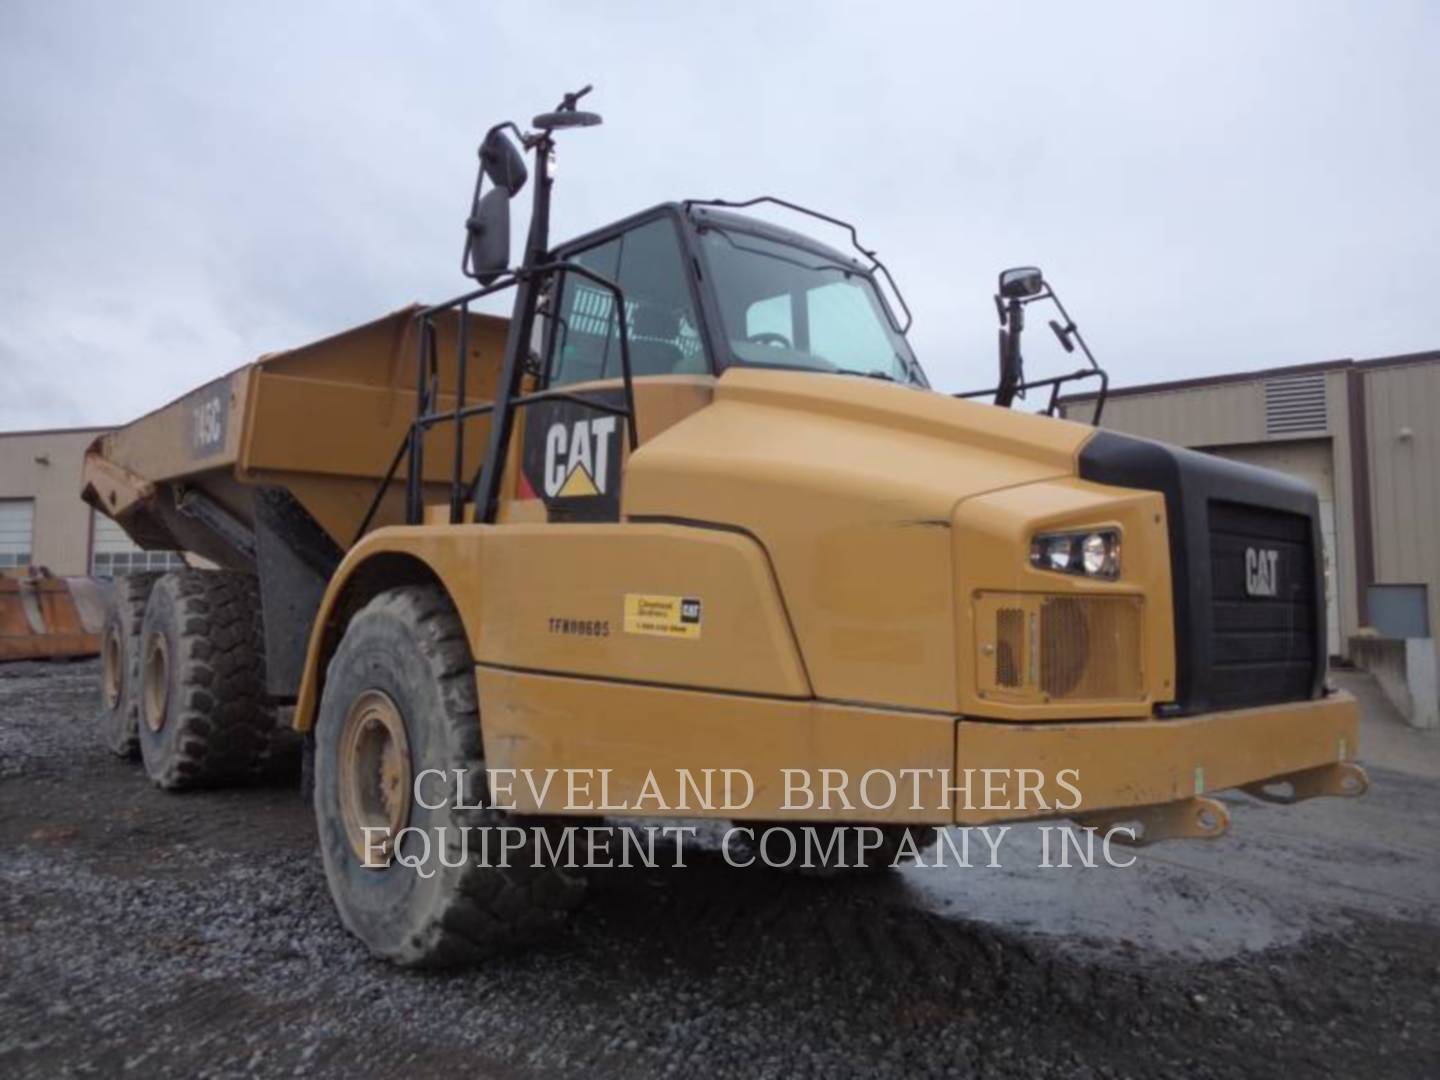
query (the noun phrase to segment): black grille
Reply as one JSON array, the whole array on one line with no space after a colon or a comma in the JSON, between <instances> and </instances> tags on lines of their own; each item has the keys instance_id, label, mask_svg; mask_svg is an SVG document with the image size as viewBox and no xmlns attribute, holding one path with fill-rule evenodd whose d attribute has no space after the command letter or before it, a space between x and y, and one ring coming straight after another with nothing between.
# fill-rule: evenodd
<instances>
[{"instance_id":1,"label":"black grille","mask_svg":"<svg viewBox=\"0 0 1440 1080\"><path fill-rule=\"evenodd\" d=\"M1310 519L1300 515L1224 501L1211 501L1208 508L1211 579L1211 702L1221 709L1308 698L1317 660L1315 563Z\"/></svg>"},{"instance_id":2,"label":"black grille","mask_svg":"<svg viewBox=\"0 0 1440 1080\"><path fill-rule=\"evenodd\" d=\"M1162 492L1168 521L1175 623L1176 695L1160 709L1166 715L1184 715L1318 697L1323 691L1325 643L1322 584L1316 569L1320 542L1318 503L1314 490L1294 477L1201 453L1100 430L1081 451L1081 477L1099 483ZM1275 596L1246 589L1246 552L1275 552Z\"/></svg>"}]
</instances>

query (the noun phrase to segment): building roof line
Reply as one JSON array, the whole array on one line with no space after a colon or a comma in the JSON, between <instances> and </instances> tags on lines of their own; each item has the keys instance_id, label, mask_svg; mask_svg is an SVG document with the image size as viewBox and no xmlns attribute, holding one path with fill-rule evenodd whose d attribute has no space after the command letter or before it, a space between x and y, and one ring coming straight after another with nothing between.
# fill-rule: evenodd
<instances>
[{"instance_id":1,"label":"building roof line","mask_svg":"<svg viewBox=\"0 0 1440 1080\"><path fill-rule=\"evenodd\" d=\"M1429 350L1423 351L1369 359L1355 362L1355 367L1372 368L1396 366L1405 366L1433 362L1440 362L1440 350Z\"/></svg>"},{"instance_id":2,"label":"building roof line","mask_svg":"<svg viewBox=\"0 0 1440 1080\"><path fill-rule=\"evenodd\" d=\"M1107 395L1108 399L1204 388L1254 381L1275 377L1341 370L1349 368L1372 369L1436 362L1440 362L1440 349L1360 360L1347 358L1177 380L1148 383L1110 389ZM1060 404L1093 402L1098 395L1093 392L1065 395L1059 399Z\"/></svg>"}]
</instances>

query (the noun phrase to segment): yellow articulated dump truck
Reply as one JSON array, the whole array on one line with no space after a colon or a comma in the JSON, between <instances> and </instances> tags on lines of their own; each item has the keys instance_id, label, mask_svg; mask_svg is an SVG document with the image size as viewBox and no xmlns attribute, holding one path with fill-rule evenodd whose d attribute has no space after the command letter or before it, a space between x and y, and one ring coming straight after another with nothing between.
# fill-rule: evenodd
<instances>
[{"instance_id":1,"label":"yellow articulated dump truck","mask_svg":"<svg viewBox=\"0 0 1440 1080\"><path fill-rule=\"evenodd\" d=\"M215 568L127 578L116 591L103 633L102 738L168 789L284 772L306 758L325 869L342 921L377 954L411 966L468 962L546 931L576 904L585 879L557 837L603 818L706 818L837 838L868 830L849 869L873 869L933 841L936 828L1063 816L1144 842L1223 834L1228 812L1212 793L1237 787L1270 801L1362 793L1355 701L1327 686L1321 538L1315 493L1284 476L1006 406L1033 390L1056 396L1067 378L1105 377L1038 269L1000 275L1000 386L966 400L932 390L906 339L910 315L884 267L845 224L775 199L664 204L553 248L547 234L557 133L600 122L577 106L581 91L523 129L499 124L483 140L462 262L477 288L245 366L95 442L86 459L83 495L143 546L191 551ZM1060 343L1089 361L1072 375L1026 381L1019 348L1026 308L1042 300L1057 305ZM849 233L845 251L740 211L757 204ZM529 182L534 208L519 265L509 253L509 205ZM536 840L522 860L455 839L486 828ZM514 290L509 320L478 313L487 297Z\"/></svg>"}]
</instances>

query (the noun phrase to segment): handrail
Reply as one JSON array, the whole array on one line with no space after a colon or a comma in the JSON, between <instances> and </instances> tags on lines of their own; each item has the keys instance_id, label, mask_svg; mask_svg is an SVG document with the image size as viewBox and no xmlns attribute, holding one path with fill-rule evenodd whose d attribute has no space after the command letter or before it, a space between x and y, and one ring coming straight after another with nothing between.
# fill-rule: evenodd
<instances>
[{"instance_id":1,"label":"handrail","mask_svg":"<svg viewBox=\"0 0 1440 1080\"><path fill-rule=\"evenodd\" d=\"M512 404L522 406L550 400L568 401L609 415L626 416L629 411L623 406L614 406L567 391L557 390L545 390L514 398ZM441 413L432 413L415 419L415 423L427 428L441 422L452 421L488 414L494 411L495 403L488 402Z\"/></svg>"},{"instance_id":2,"label":"handrail","mask_svg":"<svg viewBox=\"0 0 1440 1080\"><path fill-rule=\"evenodd\" d=\"M1051 386L1051 396L1044 414L1053 417L1059 405L1059 388L1066 382L1098 377L1101 383L1096 399L1096 406L1091 421L1092 426L1099 426L1107 399L1109 380L1108 373L1099 365L1075 322L1049 283L1042 280L1042 290L1036 294L1009 302L1021 306L1047 299L1052 301L1065 321L1064 327L1052 319L1049 324L1067 353L1071 352L1077 343L1090 366L1067 374L1021 383L1013 388L1013 393L1022 398L1027 390L1047 385ZM981 390L956 393L949 396L962 399L999 395L999 386ZM1002 327L1007 323L1001 296L997 294L995 299Z\"/></svg>"},{"instance_id":3,"label":"handrail","mask_svg":"<svg viewBox=\"0 0 1440 1080\"><path fill-rule=\"evenodd\" d=\"M514 409L548 401L567 401L606 414L624 418L630 452L639 448L626 303L622 286L605 276L570 260L557 260L526 268L514 269L488 285L421 309L415 315L420 328L417 361L417 410L369 504L351 544L357 543L369 528L403 460L407 463L405 503L407 524L418 524L423 516L423 443L425 434L438 424L449 422L456 425L455 449L452 458L450 522L458 525L464 517L465 491L474 492L478 484L478 474L466 485L462 484L464 422L470 418L494 413L501 402L495 401L471 405L465 403L469 345L468 322L471 303L530 279L553 273L574 273L612 294L619 331L622 376L625 404L617 407L564 390L544 390L506 399L503 407ZM459 307L460 317L457 340L455 408L444 412L433 412L439 376L433 315Z\"/></svg>"},{"instance_id":4,"label":"handrail","mask_svg":"<svg viewBox=\"0 0 1440 1080\"><path fill-rule=\"evenodd\" d=\"M1067 374L1024 382L1016 387L1017 392L1047 386L1051 386L1051 395L1045 411L1046 416L1053 416L1059 404L1059 391L1061 386L1067 382L1091 378L1100 378L1101 386L1097 399L1099 405L1092 420L1093 425L1098 426L1100 417L1108 387L1108 374L1102 369L1080 369ZM964 399L992 396L997 392L995 386L986 389L950 394L953 398Z\"/></svg>"}]
</instances>

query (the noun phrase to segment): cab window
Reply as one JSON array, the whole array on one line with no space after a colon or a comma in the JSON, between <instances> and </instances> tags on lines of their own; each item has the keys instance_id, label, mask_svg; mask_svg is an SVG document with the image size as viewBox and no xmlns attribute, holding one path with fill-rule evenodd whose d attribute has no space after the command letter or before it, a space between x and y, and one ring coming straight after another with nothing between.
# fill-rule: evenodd
<instances>
[{"instance_id":1,"label":"cab window","mask_svg":"<svg viewBox=\"0 0 1440 1080\"><path fill-rule=\"evenodd\" d=\"M726 363L867 375L921 386L927 385L907 343L884 304L870 273L847 259L738 229L710 225L701 230L700 241L729 351Z\"/></svg>"},{"instance_id":2,"label":"cab window","mask_svg":"<svg viewBox=\"0 0 1440 1080\"><path fill-rule=\"evenodd\" d=\"M570 256L572 260L618 283L626 296L632 375L699 374L709 369L674 223L666 217L639 226L602 243ZM559 386L621 376L621 351L612 293L577 275L567 273L563 278L550 339L549 386Z\"/></svg>"}]
</instances>

